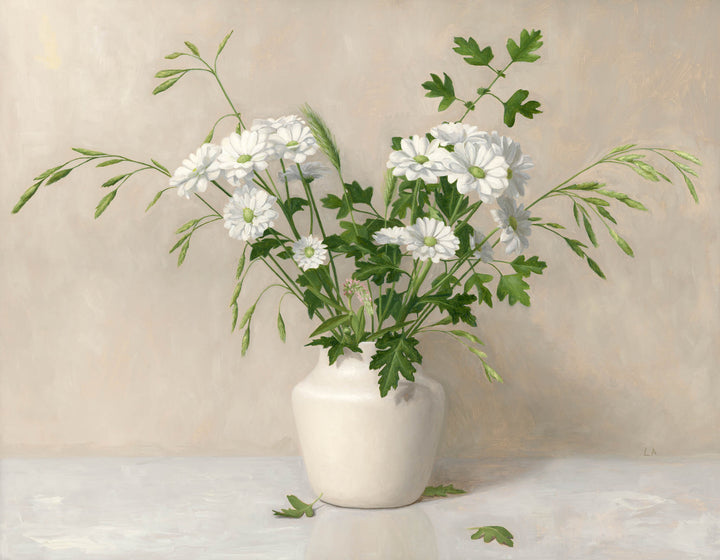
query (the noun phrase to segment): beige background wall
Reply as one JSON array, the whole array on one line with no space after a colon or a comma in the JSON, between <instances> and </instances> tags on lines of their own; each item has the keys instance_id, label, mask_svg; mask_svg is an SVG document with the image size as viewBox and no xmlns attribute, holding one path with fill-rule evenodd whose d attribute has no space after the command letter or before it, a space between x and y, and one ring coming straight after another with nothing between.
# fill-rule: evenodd
<instances>
[{"instance_id":1,"label":"beige background wall","mask_svg":"<svg viewBox=\"0 0 720 560\"><path fill-rule=\"evenodd\" d=\"M220 64L228 89L248 119L292 113L307 100L325 117L338 138L348 176L367 184L380 184L391 136L422 133L445 118L458 118L458 109L439 116L419 85L432 72L448 71L460 92L474 91L488 76L465 65L451 50L454 35L473 36L504 58L504 42L523 27L543 29L545 40L540 63L515 67L498 91L505 96L521 86L542 102L544 113L531 122L522 118L510 132L502 124L500 107L488 100L468 121L483 128L511 134L536 161L529 192L533 198L615 145L634 140L696 153L705 163L698 185L702 204L694 205L683 185L649 184L630 172L603 171L594 174L642 200L651 212L616 211L637 258L627 259L605 235L595 257L609 276L602 282L558 240L534 231L529 254L540 254L550 266L532 285L533 307L483 309L478 330L505 385L488 385L473 357L437 335L422 339L427 368L447 390L450 409L441 453L461 456L597 452L638 455L651 448L662 455L720 451L720 394L719 189L720 123L717 34L720 2L477 2L306 2L35 1L5 0L0 19L2 38L0 237L0 451L5 455L121 454L296 454L289 390L313 365L316 351L302 348L311 326L302 307L286 299L287 345L275 335L275 302L261 303L248 356L240 358L240 335L229 333L229 303L240 246L219 227L199 233L181 270L167 253L175 240L174 229L202 211L196 204L168 195L148 215L142 210L165 181L149 174L127 185L101 220L92 219L101 183L114 173L86 168L39 193L17 217L10 209L37 173L71 157L70 146L95 148L140 158L151 156L172 169L201 142L214 119L227 110L208 76L189 76L163 95L152 97L154 71L179 65L162 59L189 38L208 54L230 28L236 29ZM249 302L269 277L258 268L241 301ZM564 205L551 205L543 215L571 225L571 211ZM324 192L338 187L331 179L317 185Z\"/></svg>"}]
</instances>

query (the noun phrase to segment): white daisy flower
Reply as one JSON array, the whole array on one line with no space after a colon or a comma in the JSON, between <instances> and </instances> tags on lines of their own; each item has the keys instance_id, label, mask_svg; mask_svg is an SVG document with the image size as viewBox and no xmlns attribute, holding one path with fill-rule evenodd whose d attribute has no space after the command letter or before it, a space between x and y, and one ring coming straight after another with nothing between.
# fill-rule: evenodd
<instances>
[{"instance_id":1,"label":"white daisy flower","mask_svg":"<svg viewBox=\"0 0 720 560\"><path fill-rule=\"evenodd\" d=\"M528 237L531 233L530 212L524 209L524 205L517 206L515 200L509 197L505 196L498 198L497 202L500 208L491 211L492 216L501 229L501 234L500 241L506 245L505 250L506 254L516 253L519 254L529 246Z\"/></svg>"},{"instance_id":2,"label":"white daisy flower","mask_svg":"<svg viewBox=\"0 0 720 560\"><path fill-rule=\"evenodd\" d=\"M228 181L238 187L248 175L265 170L269 164L269 160L274 154L265 134L259 131L244 130L241 134L233 133L221 141L222 152L218 158L218 166L223 170Z\"/></svg>"},{"instance_id":3,"label":"white daisy flower","mask_svg":"<svg viewBox=\"0 0 720 560\"><path fill-rule=\"evenodd\" d=\"M328 170L328 168L319 162L309 162L300 164L302 175L309 181L322 177ZM289 182L301 180L297 167L293 165L287 168L286 172L280 171L278 173L278 179L281 181L287 180Z\"/></svg>"},{"instance_id":4,"label":"white daisy flower","mask_svg":"<svg viewBox=\"0 0 720 560\"><path fill-rule=\"evenodd\" d=\"M170 180L170 186L177 188L178 195L189 199L191 193L201 192L205 192L208 186L208 182L216 179L221 175L221 170L217 167L216 162L217 158L221 152L220 146L211 144L203 144L196 152L189 155L175 171Z\"/></svg>"},{"instance_id":5,"label":"white daisy flower","mask_svg":"<svg viewBox=\"0 0 720 560\"><path fill-rule=\"evenodd\" d=\"M405 227L397 226L396 227L382 228L376 232L373 236L375 243L381 245L387 244L402 245L406 244L408 240L407 232Z\"/></svg>"},{"instance_id":6,"label":"white daisy flower","mask_svg":"<svg viewBox=\"0 0 720 560\"><path fill-rule=\"evenodd\" d=\"M464 142L469 141L473 142L483 140L487 135L487 133L479 130L476 126L464 124L456 121L456 123L444 123L435 127L430 130L430 134L439 141L441 146L453 145Z\"/></svg>"},{"instance_id":7,"label":"white daisy flower","mask_svg":"<svg viewBox=\"0 0 720 560\"><path fill-rule=\"evenodd\" d=\"M421 179L428 184L438 183L440 177L446 175L447 171L443 162L448 155L447 151L441 148L438 140L428 141L426 137L414 135L409 139L401 139L401 150L391 152L386 166L393 169L393 176L404 176L411 181Z\"/></svg>"},{"instance_id":8,"label":"white daisy flower","mask_svg":"<svg viewBox=\"0 0 720 560\"><path fill-rule=\"evenodd\" d=\"M507 177L509 181L508 187L504 194L515 197L524 196L525 192L525 185L530 177L524 171L531 169L534 165L530 157L522 154L520 144L505 136L500 136L495 130L488 137L489 141L499 148L500 152L508 164Z\"/></svg>"},{"instance_id":9,"label":"white daisy flower","mask_svg":"<svg viewBox=\"0 0 720 560\"><path fill-rule=\"evenodd\" d=\"M268 135L272 134L280 128L296 123L296 122L304 124L301 118L296 115L288 115L275 119L271 118L265 119L255 119L250 130L263 132Z\"/></svg>"},{"instance_id":10,"label":"white daisy flower","mask_svg":"<svg viewBox=\"0 0 720 560\"><path fill-rule=\"evenodd\" d=\"M293 258L301 269L305 271L316 268L327 263L329 258L327 247L323 244L321 239L317 238L311 235L300 239L293 244Z\"/></svg>"},{"instance_id":11,"label":"white daisy flower","mask_svg":"<svg viewBox=\"0 0 720 560\"><path fill-rule=\"evenodd\" d=\"M491 202L503 193L508 185L507 171L508 165L503 156L499 154L499 149L486 141L479 141L475 142L465 142L455 145L454 152L448 154L446 164L448 168L448 180L452 182L457 181L457 189L462 195L475 191L483 202Z\"/></svg>"},{"instance_id":12,"label":"white daisy flower","mask_svg":"<svg viewBox=\"0 0 720 560\"><path fill-rule=\"evenodd\" d=\"M268 227L273 226L273 221L279 214L271 208L277 199L265 191L254 187L244 185L236 189L224 208L224 227L229 230L230 237L244 241L254 240L262 235Z\"/></svg>"},{"instance_id":13,"label":"white daisy flower","mask_svg":"<svg viewBox=\"0 0 720 560\"><path fill-rule=\"evenodd\" d=\"M484 242L485 238L485 234L479 230L475 230L474 234L469 241L470 248L474 250L473 257L479 259L484 262L487 263L493 262L494 258L492 245L489 240ZM476 249L479 244L480 247Z\"/></svg>"},{"instance_id":14,"label":"white daisy flower","mask_svg":"<svg viewBox=\"0 0 720 560\"><path fill-rule=\"evenodd\" d=\"M433 263L437 263L441 260L448 260L453 258L459 247L459 240L454 234L451 228L438 220L426 217L418 219L415 224L406 228L407 236L407 250L413 252L413 257L422 261L430 259Z\"/></svg>"},{"instance_id":15,"label":"white daisy flower","mask_svg":"<svg viewBox=\"0 0 720 560\"><path fill-rule=\"evenodd\" d=\"M309 127L301 120L293 116L288 117L284 117L284 124L280 124L268 138L274 149L277 157L291 161L295 163L304 163L308 157L316 153L318 148L317 143ZM278 119L278 123L283 119Z\"/></svg>"}]
</instances>

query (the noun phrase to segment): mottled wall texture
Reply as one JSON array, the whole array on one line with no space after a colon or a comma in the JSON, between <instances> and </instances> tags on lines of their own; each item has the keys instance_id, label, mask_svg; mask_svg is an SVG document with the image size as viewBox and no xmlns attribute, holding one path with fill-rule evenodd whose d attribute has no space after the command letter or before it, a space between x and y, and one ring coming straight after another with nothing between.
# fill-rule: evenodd
<instances>
[{"instance_id":1,"label":"mottled wall texture","mask_svg":"<svg viewBox=\"0 0 720 560\"><path fill-rule=\"evenodd\" d=\"M608 1L526 2L432 1L304 2L4 0L0 22L2 48L0 234L0 435L2 455L211 454L264 455L298 453L290 407L290 390L315 363L316 351L302 346L313 327L301 306L287 298L283 304L289 337L284 345L275 334L276 299L263 300L253 323L251 350L242 360L239 333L231 334L229 304L240 247L219 225L197 234L182 268L169 253L178 226L203 212L199 205L168 193L148 214L143 209L166 181L149 172L126 184L108 211L97 221L92 218L108 170L84 168L39 193L18 216L9 211L36 174L71 157L70 146L90 147L139 158L151 156L172 169L201 143L213 121L228 109L209 75L190 75L163 95L151 96L157 70L181 65L161 58L190 40L209 53L231 27L236 30L219 64L229 91L248 119L294 113L308 101L331 125L343 154L346 175L365 184L381 184L391 136L423 133L443 119L459 118L459 108L440 115L419 86L431 72L449 72L459 92L471 92L487 80L485 70L468 67L451 49L454 36L473 36L503 56L505 41L525 27L544 31L541 62L517 66L497 90L504 97L522 86L542 103L543 114L506 129L499 106L488 98L468 122L513 136L536 163L529 189L533 198L617 145L631 141L683 148L703 159L696 206L682 184L648 183L627 169L603 169L591 174L645 202L649 213L618 208L622 234L635 249L635 259L627 258L602 231L600 249L590 252L609 276L601 281L557 237L535 230L529 253L543 256L549 268L532 282L533 306L483 308L477 332L506 384L488 384L472 355L435 332L422 339L425 366L446 388L449 409L441 453L448 456L527 455L593 453L669 455L720 451L720 224L718 220L720 161L719 2L704 1ZM244 288L241 311L271 278L259 267ZM576 230L568 205L545 205L543 215ZM315 185L323 194L339 186L328 177Z\"/></svg>"}]
</instances>

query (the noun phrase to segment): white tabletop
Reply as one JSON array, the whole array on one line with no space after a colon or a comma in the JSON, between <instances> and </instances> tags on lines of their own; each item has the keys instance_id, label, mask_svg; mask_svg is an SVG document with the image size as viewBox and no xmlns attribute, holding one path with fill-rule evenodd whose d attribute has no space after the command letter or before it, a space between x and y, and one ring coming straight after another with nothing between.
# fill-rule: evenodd
<instances>
[{"instance_id":1,"label":"white tabletop","mask_svg":"<svg viewBox=\"0 0 720 560\"><path fill-rule=\"evenodd\" d=\"M119 458L7 459L0 462L0 552L3 559L215 559L340 559L363 558L434 559L501 558L524 559L621 559L666 560L720 558L720 456L668 458L642 456L632 460L601 457L509 460L439 460L432 483L456 485L469 493L445 498L425 499L408 507L391 510L351 510L318 503L314 518L283 519L272 516L272 510L288 506L284 495L293 494L306 501L314 499L299 458ZM515 535L515 548L471 540L469 527L501 524Z\"/></svg>"}]
</instances>

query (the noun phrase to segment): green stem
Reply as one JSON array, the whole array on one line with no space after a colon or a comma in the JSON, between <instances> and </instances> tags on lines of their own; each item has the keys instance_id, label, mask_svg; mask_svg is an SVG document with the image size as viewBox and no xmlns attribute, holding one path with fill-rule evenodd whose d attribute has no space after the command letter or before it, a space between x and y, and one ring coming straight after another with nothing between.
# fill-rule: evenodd
<instances>
[{"instance_id":1,"label":"green stem","mask_svg":"<svg viewBox=\"0 0 720 560\"><path fill-rule=\"evenodd\" d=\"M497 71L493 69L496 73L496 76L490 84L486 87L484 92L478 95L478 97L472 102L471 106L474 107L477 102L486 94L490 92L489 91L501 76L503 76L507 69L512 65L514 61L510 61L505 67L502 71ZM457 122L462 122L472 109L468 107L465 112L462 116Z\"/></svg>"},{"instance_id":2,"label":"green stem","mask_svg":"<svg viewBox=\"0 0 720 560\"><path fill-rule=\"evenodd\" d=\"M225 194L229 197L233 198L232 197L232 194L230 193L220 185L217 181L213 180L212 179L212 183Z\"/></svg>"},{"instance_id":3,"label":"green stem","mask_svg":"<svg viewBox=\"0 0 720 560\"><path fill-rule=\"evenodd\" d=\"M219 212L210 204L199 194L198 193L194 193L197 198L198 198L207 206L218 216L223 219L223 215Z\"/></svg>"}]
</instances>

